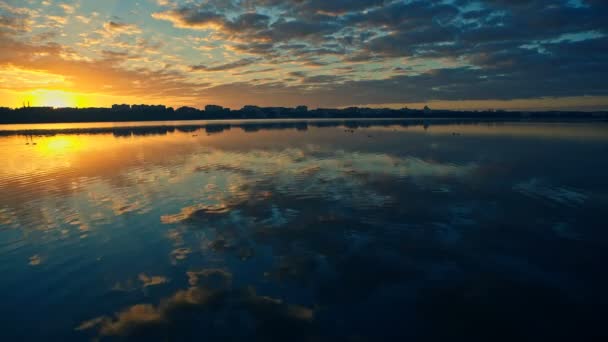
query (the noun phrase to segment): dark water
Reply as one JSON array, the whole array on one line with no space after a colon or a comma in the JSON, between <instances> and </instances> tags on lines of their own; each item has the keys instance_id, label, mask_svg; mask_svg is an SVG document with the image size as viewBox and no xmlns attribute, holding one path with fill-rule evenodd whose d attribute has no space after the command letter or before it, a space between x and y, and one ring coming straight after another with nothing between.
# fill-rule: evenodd
<instances>
[{"instance_id":1,"label":"dark water","mask_svg":"<svg viewBox=\"0 0 608 342\"><path fill-rule=\"evenodd\" d=\"M333 341L558 340L585 341L606 339L608 235L608 125L597 123L477 123L455 124L434 120L428 128L412 123L285 123L166 127L64 126L10 126L0 134L0 341L140 340L147 341Z\"/></svg>"}]
</instances>

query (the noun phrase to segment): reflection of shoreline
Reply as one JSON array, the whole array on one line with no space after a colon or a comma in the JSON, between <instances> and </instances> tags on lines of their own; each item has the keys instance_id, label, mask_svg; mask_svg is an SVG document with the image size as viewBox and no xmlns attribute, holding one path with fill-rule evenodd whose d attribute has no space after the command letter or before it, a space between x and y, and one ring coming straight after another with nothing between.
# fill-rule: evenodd
<instances>
[{"instance_id":1,"label":"reflection of shoreline","mask_svg":"<svg viewBox=\"0 0 608 342\"><path fill-rule=\"evenodd\" d=\"M149 123L139 126L137 122L121 126L107 126L103 123L96 127L44 128L19 128L12 130L8 129L0 130L0 136L50 136L58 134L112 134L118 137L157 135L164 135L175 132L190 133L198 132L202 130L207 134L217 134L234 128L238 128L250 133L266 130L290 130L305 131L310 127L318 128L337 127L344 127L349 129L398 126L405 127L419 127L457 125L495 124L512 123L601 123L605 121L588 119L580 120L575 119L569 120L545 120L493 119L466 118L450 119L433 118L429 119L375 119L299 120L273 121L263 122L258 120L244 121L231 121L205 122L190 124L169 123L165 122ZM21 126L38 126L34 125L18 125ZM87 127L92 124L82 124Z\"/></svg>"}]
</instances>

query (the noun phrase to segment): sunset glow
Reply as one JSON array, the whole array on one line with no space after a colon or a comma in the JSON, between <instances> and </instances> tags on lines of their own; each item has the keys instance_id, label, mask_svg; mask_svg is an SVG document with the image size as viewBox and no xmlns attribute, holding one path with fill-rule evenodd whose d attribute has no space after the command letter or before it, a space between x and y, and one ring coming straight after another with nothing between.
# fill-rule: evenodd
<instances>
[{"instance_id":1,"label":"sunset glow","mask_svg":"<svg viewBox=\"0 0 608 342\"><path fill-rule=\"evenodd\" d=\"M36 106L61 107L87 107L86 96L80 95L80 96L73 93L57 90L37 90L32 92L31 99L31 105Z\"/></svg>"},{"instance_id":2,"label":"sunset glow","mask_svg":"<svg viewBox=\"0 0 608 342\"><path fill-rule=\"evenodd\" d=\"M538 1L499 1L411 0L315 1L202 0L84 1L0 0L0 106L16 108L24 105L60 107L108 107L115 103L139 103L202 108L209 103L237 109L245 105L275 106L344 107L354 106L422 108L426 103L449 109L572 109L595 110L608 108L608 89L604 83L607 38L605 15L608 8L603 1L584 0L548 2Z\"/></svg>"}]
</instances>

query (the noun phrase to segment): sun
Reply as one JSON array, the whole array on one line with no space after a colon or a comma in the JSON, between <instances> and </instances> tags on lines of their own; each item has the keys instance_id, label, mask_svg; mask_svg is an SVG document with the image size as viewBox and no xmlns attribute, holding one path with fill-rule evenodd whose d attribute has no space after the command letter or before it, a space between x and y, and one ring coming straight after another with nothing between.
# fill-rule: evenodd
<instances>
[{"instance_id":1,"label":"sun","mask_svg":"<svg viewBox=\"0 0 608 342\"><path fill-rule=\"evenodd\" d=\"M59 90L34 90L31 94L25 101L28 105L35 106L50 107L59 108L70 107L74 108L79 107L85 107L86 103L83 96L75 93Z\"/></svg>"}]
</instances>

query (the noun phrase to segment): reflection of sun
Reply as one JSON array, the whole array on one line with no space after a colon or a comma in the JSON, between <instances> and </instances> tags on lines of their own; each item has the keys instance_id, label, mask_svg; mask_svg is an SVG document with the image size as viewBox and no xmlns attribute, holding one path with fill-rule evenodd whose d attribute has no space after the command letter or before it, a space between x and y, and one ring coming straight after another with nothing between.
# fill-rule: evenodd
<instances>
[{"instance_id":1,"label":"reflection of sun","mask_svg":"<svg viewBox=\"0 0 608 342\"><path fill-rule=\"evenodd\" d=\"M36 106L57 107L55 108L66 107L82 107L86 106L86 102L82 96L74 93L58 90L37 90L32 92L30 98L29 96L27 100L31 105Z\"/></svg>"},{"instance_id":2,"label":"reflection of sun","mask_svg":"<svg viewBox=\"0 0 608 342\"><path fill-rule=\"evenodd\" d=\"M70 150L73 150L79 147L80 143L77 137L71 136L57 136L45 140L41 142L38 146L45 154L49 154L51 155L63 153Z\"/></svg>"}]
</instances>

